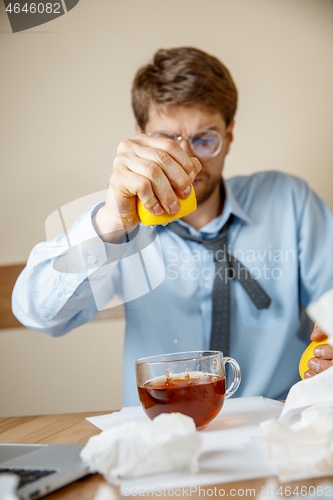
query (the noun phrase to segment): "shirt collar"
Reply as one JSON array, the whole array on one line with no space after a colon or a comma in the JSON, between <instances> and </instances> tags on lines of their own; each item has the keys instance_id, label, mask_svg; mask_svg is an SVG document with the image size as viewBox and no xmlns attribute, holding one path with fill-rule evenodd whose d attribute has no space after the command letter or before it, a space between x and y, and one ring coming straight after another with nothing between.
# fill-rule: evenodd
<instances>
[{"instance_id":1,"label":"shirt collar","mask_svg":"<svg viewBox=\"0 0 333 500\"><path fill-rule=\"evenodd\" d=\"M253 222L252 218L246 213L240 205L231 189L230 185L224 181L223 177L222 180L225 190L226 195L226 199L229 203L230 207L230 213L232 213L239 218L249 223Z\"/></svg>"},{"instance_id":2,"label":"shirt collar","mask_svg":"<svg viewBox=\"0 0 333 500\"><path fill-rule=\"evenodd\" d=\"M244 211L238 202L231 189L227 182L222 178L223 187L221 184L221 190L224 186L225 197L225 201L223 210L222 214L210 222L205 226L201 228L199 232L195 230L192 226L190 226L180 219L177 221L182 225L188 228L191 235L196 236L199 234L204 235L205 234L210 237L216 236L232 214L240 219L250 223L253 221L248 214Z\"/></svg>"}]
</instances>

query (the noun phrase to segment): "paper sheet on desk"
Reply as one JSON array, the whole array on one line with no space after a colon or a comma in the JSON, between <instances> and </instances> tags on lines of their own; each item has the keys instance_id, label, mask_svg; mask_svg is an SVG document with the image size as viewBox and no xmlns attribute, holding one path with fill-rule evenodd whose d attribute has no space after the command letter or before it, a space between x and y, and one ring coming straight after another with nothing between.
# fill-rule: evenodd
<instances>
[{"instance_id":1,"label":"paper sheet on desk","mask_svg":"<svg viewBox=\"0 0 333 500\"><path fill-rule=\"evenodd\" d=\"M99 416L86 418L88 421L103 431L115 426L123 424L134 420L137 421L149 421L149 419L144 412L141 406L137 406L133 407L126 407L122 408L119 412L113 412L115 413Z\"/></svg>"},{"instance_id":2,"label":"paper sheet on desk","mask_svg":"<svg viewBox=\"0 0 333 500\"><path fill-rule=\"evenodd\" d=\"M270 418L279 418L283 407L282 403L262 397L254 397L250 398L234 398L226 401L220 414L209 426L205 431L200 431L203 438L203 452L199 460L200 468L196 475L182 471L148 476L121 481L121 489L126 495L132 489L143 489L143 490L160 488L170 489L179 487L215 484L227 482L275 475L275 471L267 465L261 444L262 432L258 426L261 422ZM102 430L130 421L146 421L148 418L141 407L127 407L114 414L88 418L86 419Z\"/></svg>"}]
</instances>

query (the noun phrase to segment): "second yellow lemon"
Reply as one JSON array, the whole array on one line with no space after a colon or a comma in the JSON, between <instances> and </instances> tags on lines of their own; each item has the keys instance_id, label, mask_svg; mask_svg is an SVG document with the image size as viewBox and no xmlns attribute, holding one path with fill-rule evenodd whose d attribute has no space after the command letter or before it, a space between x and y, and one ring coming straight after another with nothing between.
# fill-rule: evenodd
<instances>
[{"instance_id":1,"label":"second yellow lemon","mask_svg":"<svg viewBox=\"0 0 333 500\"><path fill-rule=\"evenodd\" d=\"M327 343L328 339L326 338L325 340L318 342L311 342L308 347L304 351L300 360L299 367L299 372L300 376L304 381L304 375L305 371L309 370L308 363L309 360L314 357L313 351L318 345L322 345Z\"/></svg>"}]
</instances>

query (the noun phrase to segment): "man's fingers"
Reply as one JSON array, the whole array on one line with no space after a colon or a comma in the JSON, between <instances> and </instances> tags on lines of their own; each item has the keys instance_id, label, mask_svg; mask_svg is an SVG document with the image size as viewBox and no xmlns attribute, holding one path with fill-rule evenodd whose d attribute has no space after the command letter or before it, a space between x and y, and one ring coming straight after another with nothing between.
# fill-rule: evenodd
<instances>
[{"instance_id":1,"label":"man's fingers","mask_svg":"<svg viewBox=\"0 0 333 500\"><path fill-rule=\"evenodd\" d=\"M324 344L316 347L313 352L314 357L309 360L308 363L309 370L314 374L319 373L333 366L332 362L333 356L333 346L328 344ZM315 323L314 329L310 337L312 341L320 342L324 340L328 337L319 326ZM310 375L308 373L307 379ZM309 372L305 372L305 374Z\"/></svg>"},{"instance_id":2,"label":"man's fingers","mask_svg":"<svg viewBox=\"0 0 333 500\"><path fill-rule=\"evenodd\" d=\"M311 341L320 342L326 339L327 337L327 336L323 330L316 324L315 323L314 328L310 336Z\"/></svg>"},{"instance_id":3,"label":"man's fingers","mask_svg":"<svg viewBox=\"0 0 333 500\"><path fill-rule=\"evenodd\" d=\"M119 212L122 217L131 218L127 222L133 224L138 218L136 203L134 197L138 196L144 205L152 214L161 215L164 211L154 192L150 181L145 177L133 172L125 166L121 172L121 179L119 183L117 180L117 170L114 170L111 179L113 185Z\"/></svg>"},{"instance_id":4,"label":"man's fingers","mask_svg":"<svg viewBox=\"0 0 333 500\"><path fill-rule=\"evenodd\" d=\"M147 135L142 134L135 137L134 141L138 144L150 148L162 150L164 151L180 165L191 178L192 183L196 175L197 175L201 168L200 162L197 160L193 162L193 158L190 158L185 151L177 142L171 139L151 137Z\"/></svg>"},{"instance_id":5,"label":"man's fingers","mask_svg":"<svg viewBox=\"0 0 333 500\"><path fill-rule=\"evenodd\" d=\"M150 200L154 199L167 213L172 214L178 213L180 209L180 205L177 196L163 170L154 162L131 154L122 160L126 165L127 171L132 172L139 183L129 189L135 194L138 195L145 207L152 213L156 215L161 215L161 211L157 212ZM127 173L125 185L125 175L122 179L123 185L129 187ZM121 161L121 155L118 154L117 161ZM186 192L184 196L189 196ZM131 190L135 189L135 193ZM187 178L188 176L184 173Z\"/></svg>"},{"instance_id":6,"label":"man's fingers","mask_svg":"<svg viewBox=\"0 0 333 500\"><path fill-rule=\"evenodd\" d=\"M134 154L127 155L127 167L139 174L147 177L151 181L154 190L156 194L160 199L162 203L166 202L165 209L171 203L166 200L162 200L160 196L174 199L171 201L177 201L176 197L173 193L170 184L180 197L185 198L189 195L191 191L190 187L194 176L188 175L186 171L165 151L160 149L150 148L137 145L134 149Z\"/></svg>"},{"instance_id":7,"label":"man's fingers","mask_svg":"<svg viewBox=\"0 0 333 500\"><path fill-rule=\"evenodd\" d=\"M201 164L198 158L194 157L191 157L191 159L193 163L195 169L196 175L199 173L202 167L201 168Z\"/></svg>"},{"instance_id":8,"label":"man's fingers","mask_svg":"<svg viewBox=\"0 0 333 500\"><path fill-rule=\"evenodd\" d=\"M326 360L315 358L311 358L308 362L308 366L311 371L315 373L319 373L333 366L332 364L332 360Z\"/></svg>"},{"instance_id":9,"label":"man's fingers","mask_svg":"<svg viewBox=\"0 0 333 500\"><path fill-rule=\"evenodd\" d=\"M327 335L323 332L321 330L317 330L312 332L310 338L311 340L316 342L320 342L326 339L327 337Z\"/></svg>"},{"instance_id":10,"label":"man's fingers","mask_svg":"<svg viewBox=\"0 0 333 500\"><path fill-rule=\"evenodd\" d=\"M308 361L308 366L309 370L304 373L304 378L309 378L333 366L332 362L333 356L333 346L328 344L324 344L316 347L313 352L314 355L315 356ZM311 341L320 342L324 340L328 337L323 330L316 324L315 325L310 337Z\"/></svg>"},{"instance_id":11,"label":"man's fingers","mask_svg":"<svg viewBox=\"0 0 333 500\"><path fill-rule=\"evenodd\" d=\"M189 157L176 141L169 139L154 138L143 134L138 136L134 140L125 139L119 144L113 166L113 172L111 176L110 183L114 197L114 202L109 195L105 205L109 213L117 219L117 224L127 225L138 224L138 219L136 204L137 195L147 210L154 215L161 215L164 211L171 215L177 214L181 208L178 197L187 198L191 193L192 189L191 185L196 175L201 170L201 165L198 159Z\"/></svg>"},{"instance_id":12,"label":"man's fingers","mask_svg":"<svg viewBox=\"0 0 333 500\"><path fill-rule=\"evenodd\" d=\"M332 346L328 344L318 345L314 350L313 353L316 358L319 358L325 360L330 360L330 362L333 358L333 346Z\"/></svg>"},{"instance_id":13,"label":"man's fingers","mask_svg":"<svg viewBox=\"0 0 333 500\"><path fill-rule=\"evenodd\" d=\"M309 370L307 371L306 372L305 370L304 375L305 380L306 378L310 378L316 375L316 374L312 372Z\"/></svg>"}]
</instances>

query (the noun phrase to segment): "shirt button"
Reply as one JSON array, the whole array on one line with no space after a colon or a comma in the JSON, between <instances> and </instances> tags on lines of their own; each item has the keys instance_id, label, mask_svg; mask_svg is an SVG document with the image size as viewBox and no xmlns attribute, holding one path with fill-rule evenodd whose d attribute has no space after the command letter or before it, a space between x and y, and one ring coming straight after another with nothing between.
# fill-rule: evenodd
<instances>
[{"instance_id":1,"label":"shirt button","mask_svg":"<svg viewBox=\"0 0 333 500\"><path fill-rule=\"evenodd\" d=\"M89 255L87 259L87 261L91 264L95 264L97 260L95 256L91 255Z\"/></svg>"},{"instance_id":2,"label":"shirt button","mask_svg":"<svg viewBox=\"0 0 333 500\"><path fill-rule=\"evenodd\" d=\"M205 282L204 284L204 288L207 290L210 290L211 288L211 286L209 282Z\"/></svg>"}]
</instances>

